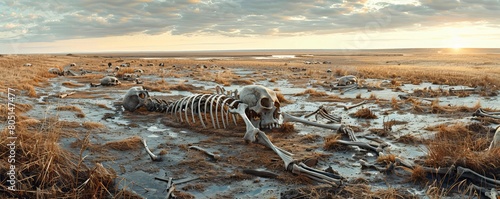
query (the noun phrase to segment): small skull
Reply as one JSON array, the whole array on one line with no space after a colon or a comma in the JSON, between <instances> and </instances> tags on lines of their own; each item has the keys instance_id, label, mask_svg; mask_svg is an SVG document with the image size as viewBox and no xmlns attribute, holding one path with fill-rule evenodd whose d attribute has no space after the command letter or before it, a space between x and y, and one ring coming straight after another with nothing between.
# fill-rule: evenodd
<instances>
[{"instance_id":1,"label":"small skull","mask_svg":"<svg viewBox=\"0 0 500 199\"><path fill-rule=\"evenodd\" d=\"M122 78L124 80L132 80L133 79L133 75L129 73L125 73Z\"/></svg>"},{"instance_id":2,"label":"small skull","mask_svg":"<svg viewBox=\"0 0 500 199\"><path fill-rule=\"evenodd\" d=\"M63 75L63 72L58 68L51 68L47 71L50 73L59 75Z\"/></svg>"},{"instance_id":3,"label":"small skull","mask_svg":"<svg viewBox=\"0 0 500 199\"><path fill-rule=\"evenodd\" d=\"M106 86L114 86L119 85L122 83L115 77L107 76L103 78L100 81L101 85Z\"/></svg>"},{"instance_id":4,"label":"small skull","mask_svg":"<svg viewBox=\"0 0 500 199\"><path fill-rule=\"evenodd\" d=\"M123 99L123 106L125 110L132 112L143 106L146 106L147 101L150 97L148 91L144 90L142 86L136 86L138 87L133 87L129 89L129 90L125 95Z\"/></svg>"},{"instance_id":5,"label":"small skull","mask_svg":"<svg viewBox=\"0 0 500 199\"><path fill-rule=\"evenodd\" d=\"M344 86L348 85L355 84L357 83L357 79L356 77L352 75L347 75L349 76L344 76L337 79L338 81L337 85L340 86Z\"/></svg>"},{"instance_id":6,"label":"small skull","mask_svg":"<svg viewBox=\"0 0 500 199\"><path fill-rule=\"evenodd\" d=\"M245 112L246 114L251 121L254 126L258 128L271 128L280 126L278 121L280 114L280 103L275 92L272 90L263 86L257 85L250 85L243 88L239 94L239 99L243 102L249 106Z\"/></svg>"}]
</instances>

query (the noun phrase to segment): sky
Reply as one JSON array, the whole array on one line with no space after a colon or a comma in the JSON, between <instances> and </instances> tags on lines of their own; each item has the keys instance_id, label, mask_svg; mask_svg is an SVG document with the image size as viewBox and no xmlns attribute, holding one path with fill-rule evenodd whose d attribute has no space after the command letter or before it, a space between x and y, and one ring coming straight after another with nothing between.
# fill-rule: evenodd
<instances>
[{"instance_id":1,"label":"sky","mask_svg":"<svg viewBox=\"0 0 500 199\"><path fill-rule=\"evenodd\" d=\"M376 49L401 48L500 48L500 0L313 0L190 0L184 1L170 0L4 0L0 2L0 54L51 53L148 51L194 51L219 50L284 49Z\"/></svg>"}]
</instances>

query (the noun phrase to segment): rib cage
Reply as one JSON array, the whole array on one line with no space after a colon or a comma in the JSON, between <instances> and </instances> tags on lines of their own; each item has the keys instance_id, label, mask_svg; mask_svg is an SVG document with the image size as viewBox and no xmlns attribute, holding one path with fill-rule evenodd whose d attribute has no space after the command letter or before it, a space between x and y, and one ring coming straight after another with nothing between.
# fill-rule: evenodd
<instances>
[{"instance_id":1,"label":"rib cage","mask_svg":"<svg viewBox=\"0 0 500 199\"><path fill-rule=\"evenodd\" d=\"M173 102L169 102L155 98L149 98L146 106L148 111L163 112L171 114L175 118L177 122L185 122L190 125L199 121L205 129L210 122L213 128L221 128L220 123L222 123L222 128L228 128L230 117L231 117L234 124L236 125L236 118L232 113L229 117L229 110L233 108L237 108L238 104L242 102L224 94L198 94L194 95L188 96ZM210 118L207 118L209 114Z\"/></svg>"}]
</instances>

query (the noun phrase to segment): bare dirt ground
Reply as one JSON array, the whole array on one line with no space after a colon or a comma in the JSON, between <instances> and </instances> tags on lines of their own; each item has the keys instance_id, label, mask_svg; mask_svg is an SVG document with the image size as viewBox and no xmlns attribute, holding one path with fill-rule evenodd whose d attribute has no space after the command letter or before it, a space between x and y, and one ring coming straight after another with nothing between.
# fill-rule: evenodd
<instances>
[{"instance_id":1,"label":"bare dirt ground","mask_svg":"<svg viewBox=\"0 0 500 199\"><path fill-rule=\"evenodd\" d=\"M470 186L471 180L428 172L422 168L466 167L493 179L500 178L500 150L487 150L500 120L471 116L479 108L489 111L498 111L500 104L498 93L500 82L500 55L488 52L455 53L416 50L390 51L356 51L329 53L325 51L311 51L198 53L159 53L38 55L4 55L0 57L0 71L6 76L1 83L0 127L2 131L0 144L0 193L1 197L58 198L72 197L89 198L165 198L167 183L158 179L174 178L175 194L178 198L408 198L485 197ZM345 183L338 187L317 183L302 175L292 174L284 169L284 164L274 152L259 144L248 144L242 139L245 132L244 123L224 129L203 128L200 124L177 123L170 114L149 112L143 109L130 113L121 107L122 98L130 87L138 86L135 82L121 79L125 73L133 73L135 69L145 70L140 78L151 96L173 101L192 94L215 93L215 87L220 84L228 90L240 89L246 85L258 84L273 89L282 96L281 110L300 117L316 110L322 105L332 114L342 116L342 124L352 128L359 140L369 143L371 137L379 138L389 145L382 155L361 148L339 145L336 140L346 138L333 131L296 123L286 123L283 127L265 131L274 144L294 154L295 159L311 163L312 167L322 170L331 168L345 178ZM9 190L10 153L9 115L15 115L15 164L16 191ZM330 84L343 75L355 75L367 88L346 91L332 90ZM114 74L122 81L121 86L91 87L89 83L95 83L108 74L108 63L117 66L128 62L131 67L122 67ZM151 150L163 158L160 162L152 162L141 143L141 139L146 139ZM59 76L48 72L48 68L70 69L78 76ZM278 175L273 177L259 177L245 172L249 169L262 169ZM215 160L189 146L198 146L221 156ZM403 159L417 166L404 168L396 164L396 159ZM346 111L343 106L357 103L362 101L368 103ZM307 120L327 123L325 119L310 117ZM378 169L363 166L363 162L377 165ZM450 91L465 88L478 88L473 91ZM9 109L8 102L15 103L15 109ZM7 95L12 91L16 99ZM71 94L61 99L60 94Z\"/></svg>"}]
</instances>

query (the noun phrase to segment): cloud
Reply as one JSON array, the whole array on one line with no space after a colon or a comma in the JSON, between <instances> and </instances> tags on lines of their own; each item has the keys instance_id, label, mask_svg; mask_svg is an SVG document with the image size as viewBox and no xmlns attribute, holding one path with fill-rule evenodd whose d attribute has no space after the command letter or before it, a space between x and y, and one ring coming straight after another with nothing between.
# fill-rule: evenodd
<instances>
[{"instance_id":1,"label":"cloud","mask_svg":"<svg viewBox=\"0 0 500 199\"><path fill-rule=\"evenodd\" d=\"M500 22L497 18L500 7L498 0L431 0L409 1L405 3L397 3L387 0L362 0L354 1L332 0L303 1L293 0L277 0L273 1L261 0L248 1L242 0L191 0L182 2L170 0L86 0L76 1L48 0L44 1L32 0L7 0L0 4L0 9L5 12L0 14L3 19L0 23L0 41L15 39L22 41L49 41L80 38L91 38L140 34L158 35L166 33L174 35L219 35L239 37L282 36L342 33L360 31L389 31L400 28L415 28L415 23L424 28L453 23L478 22L491 26L499 26Z\"/></svg>"}]
</instances>

